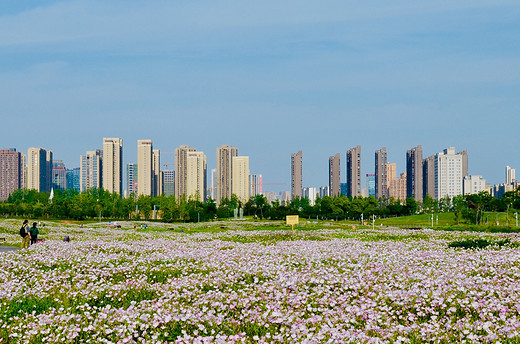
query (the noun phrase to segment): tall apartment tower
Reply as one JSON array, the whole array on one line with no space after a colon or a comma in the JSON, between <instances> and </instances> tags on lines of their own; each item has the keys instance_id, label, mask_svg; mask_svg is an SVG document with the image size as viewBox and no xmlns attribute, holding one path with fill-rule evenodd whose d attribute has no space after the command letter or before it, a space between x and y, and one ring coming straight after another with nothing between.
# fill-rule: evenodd
<instances>
[{"instance_id":1,"label":"tall apartment tower","mask_svg":"<svg viewBox=\"0 0 520 344\"><path fill-rule=\"evenodd\" d=\"M396 164L397 163L387 163L386 167L387 173L387 183L388 189L390 186L390 182L393 180L397 179Z\"/></svg>"},{"instance_id":2,"label":"tall apartment tower","mask_svg":"<svg viewBox=\"0 0 520 344\"><path fill-rule=\"evenodd\" d=\"M250 190L249 179L250 174L249 165L249 156L237 156L233 158L232 183L232 188L233 192L244 205L249 199Z\"/></svg>"},{"instance_id":3,"label":"tall apartment tower","mask_svg":"<svg viewBox=\"0 0 520 344\"><path fill-rule=\"evenodd\" d=\"M175 149L175 196L178 200L183 195L188 195L187 190L186 182L187 174L187 161L188 153L195 152L197 149L185 145L181 145L180 147Z\"/></svg>"},{"instance_id":4,"label":"tall apartment tower","mask_svg":"<svg viewBox=\"0 0 520 344\"><path fill-rule=\"evenodd\" d=\"M333 197L341 195L340 174L340 154L338 153L334 156L329 156L329 188L330 196Z\"/></svg>"},{"instance_id":5,"label":"tall apartment tower","mask_svg":"<svg viewBox=\"0 0 520 344\"><path fill-rule=\"evenodd\" d=\"M384 197L388 197L387 172L386 168L387 164L387 155L386 146L381 149L375 151L375 195L376 199Z\"/></svg>"},{"instance_id":6,"label":"tall apartment tower","mask_svg":"<svg viewBox=\"0 0 520 344\"><path fill-rule=\"evenodd\" d=\"M163 193L166 197L170 196L175 195L175 171L171 170L164 170L163 173Z\"/></svg>"},{"instance_id":7,"label":"tall apartment tower","mask_svg":"<svg viewBox=\"0 0 520 344\"><path fill-rule=\"evenodd\" d=\"M67 171L67 178L66 176L67 184L67 189L69 190L73 190L79 192L81 191L81 168L79 167L78 167L68 170Z\"/></svg>"},{"instance_id":8,"label":"tall apartment tower","mask_svg":"<svg viewBox=\"0 0 520 344\"><path fill-rule=\"evenodd\" d=\"M52 187L52 178L53 158L53 152L51 151L47 151L46 154L46 191L51 191Z\"/></svg>"},{"instance_id":9,"label":"tall apartment tower","mask_svg":"<svg viewBox=\"0 0 520 344\"><path fill-rule=\"evenodd\" d=\"M137 155L138 159L137 163L138 169L137 178L138 184L137 191L137 195L152 196L154 195L154 182L153 159L153 145L152 140L147 139L143 140L137 140Z\"/></svg>"},{"instance_id":10,"label":"tall apartment tower","mask_svg":"<svg viewBox=\"0 0 520 344\"><path fill-rule=\"evenodd\" d=\"M329 196L329 186L327 185L325 186L321 186L319 189L319 197L322 198L326 196Z\"/></svg>"},{"instance_id":11,"label":"tall apartment tower","mask_svg":"<svg viewBox=\"0 0 520 344\"><path fill-rule=\"evenodd\" d=\"M456 154L463 156L462 157L462 177L469 176L468 163L468 155L467 150L464 150Z\"/></svg>"},{"instance_id":12,"label":"tall apartment tower","mask_svg":"<svg viewBox=\"0 0 520 344\"><path fill-rule=\"evenodd\" d=\"M126 176L127 188L126 187L127 192L127 196L129 196L132 194L137 195L138 181L138 167L137 163L128 163L127 166L127 172Z\"/></svg>"},{"instance_id":13,"label":"tall apartment tower","mask_svg":"<svg viewBox=\"0 0 520 344\"><path fill-rule=\"evenodd\" d=\"M210 174L210 185L208 191L209 192L209 196L212 200L216 200L216 186L217 178L216 167L215 169L211 169Z\"/></svg>"},{"instance_id":14,"label":"tall apartment tower","mask_svg":"<svg viewBox=\"0 0 520 344\"><path fill-rule=\"evenodd\" d=\"M154 148L153 153L153 187L152 194L154 197L159 196L163 194L163 180L164 176L160 169L160 150Z\"/></svg>"},{"instance_id":15,"label":"tall apartment tower","mask_svg":"<svg viewBox=\"0 0 520 344\"><path fill-rule=\"evenodd\" d=\"M401 174L399 179L395 178L394 179L390 181L389 188L389 197L394 198L392 199L398 200L405 201L407 196L406 194L407 190L407 176L406 178L407 173L401 173Z\"/></svg>"},{"instance_id":16,"label":"tall apartment tower","mask_svg":"<svg viewBox=\"0 0 520 344\"><path fill-rule=\"evenodd\" d=\"M52 175L52 189L57 190L57 189L64 190L67 188L67 171L64 162L61 160L53 160Z\"/></svg>"},{"instance_id":17,"label":"tall apartment tower","mask_svg":"<svg viewBox=\"0 0 520 344\"><path fill-rule=\"evenodd\" d=\"M347 196L352 197L361 196L361 146L359 145L348 150L346 154L347 166Z\"/></svg>"},{"instance_id":18,"label":"tall apartment tower","mask_svg":"<svg viewBox=\"0 0 520 344\"><path fill-rule=\"evenodd\" d=\"M463 181L464 159L468 155L463 153L466 151L455 153L455 147L446 148L442 153L437 153L435 163L435 199L439 200L447 196L451 198L455 196L463 194ZM466 159L466 170L467 168L467 157Z\"/></svg>"},{"instance_id":19,"label":"tall apartment tower","mask_svg":"<svg viewBox=\"0 0 520 344\"><path fill-rule=\"evenodd\" d=\"M27 171L28 173L27 166L27 162L26 155L23 153L21 152L19 153L21 157L20 168L21 172L20 173L20 188L23 189L27 189Z\"/></svg>"},{"instance_id":20,"label":"tall apartment tower","mask_svg":"<svg viewBox=\"0 0 520 344\"><path fill-rule=\"evenodd\" d=\"M291 196L294 200L296 197L301 198L302 196L302 152L301 150L296 153L291 154Z\"/></svg>"},{"instance_id":21,"label":"tall apartment tower","mask_svg":"<svg viewBox=\"0 0 520 344\"><path fill-rule=\"evenodd\" d=\"M122 176L123 170L123 140L119 138L103 138L103 159L102 157L103 165L103 175L102 179L103 189L111 193L116 193L121 196L123 192Z\"/></svg>"},{"instance_id":22,"label":"tall apartment tower","mask_svg":"<svg viewBox=\"0 0 520 344\"><path fill-rule=\"evenodd\" d=\"M255 196L263 193L262 186L262 174L251 174L249 183L250 185L250 196Z\"/></svg>"},{"instance_id":23,"label":"tall apartment tower","mask_svg":"<svg viewBox=\"0 0 520 344\"><path fill-rule=\"evenodd\" d=\"M233 157L238 156L238 148L227 145L223 145L217 149L216 153L217 155L217 161L216 174L217 178L216 183L216 204L219 205L223 199L231 199L232 192L232 171Z\"/></svg>"},{"instance_id":24,"label":"tall apartment tower","mask_svg":"<svg viewBox=\"0 0 520 344\"><path fill-rule=\"evenodd\" d=\"M514 184L512 183L516 180L515 169L511 168L510 166L506 166L506 184L509 185Z\"/></svg>"},{"instance_id":25,"label":"tall apartment tower","mask_svg":"<svg viewBox=\"0 0 520 344\"><path fill-rule=\"evenodd\" d=\"M26 188L32 190L36 190L40 192L49 192L51 189L51 185L52 177L51 179L52 165L52 152L44 149L32 147L28 149L27 173Z\"/></svg>"},{"instance_id":26,"label":"tall apartment tower","mask_svg":"<svg viewBox=\"0 0 520 344\"><path fill-rule=\"evenodd\" d=\"M5 201L16 190L21 189L21 180L20 176L23 174L22 167L22 155L14 149L0 149L0 201Z\"/></svg>"},{"instance_id":27,"label":"tall apartment tower","mask_svg":"<svg viewBox=\"0 0 520 344\"><path fill-rule=\"evenodd\" d=\"M87 151L85 155L81 156L80 165L80 192L84 192L92 188L102 188L102 158L103 154L102 150L98 150L92 151Z\"/></svg>"},{"instance_id":28,"label":"tall apartment tower","mask_svg":"<svg viewBox=\"0 0 520 344\"><path fill-rule=\"evenodd\" d=\"M435 198L435 165L436 157L437 156L433 155L424 159L422 165L423 183L423 200L428 194L431 198Z\"/></svg>"},{"instance_id":29,"label":"tall apartment tower","mask_svg":"<svg viewBox=\"0 0 520 344\"><path fill-rule=\"evenodd\" d=\"M406 176L407 180L407 197L413 197L417 202L422 202L423 198L423 166L422 149L421 144L407 151L406 160L406 166L407 172Z\"/></svg>"},{"instance_id":30,"label":"tall apartment tower","mask_svg":"<svg viewBox=\"0 0 520 344\"><path fill-rule=\"evenodd\" d=\"M206 187L207 181L206 177L207 163L206 155L202 152L192 151L188 151L186 158L186 191L185 195L189 198L195 199L201 202L204 202L206 198Z\"/></svg>"}]
</instances>

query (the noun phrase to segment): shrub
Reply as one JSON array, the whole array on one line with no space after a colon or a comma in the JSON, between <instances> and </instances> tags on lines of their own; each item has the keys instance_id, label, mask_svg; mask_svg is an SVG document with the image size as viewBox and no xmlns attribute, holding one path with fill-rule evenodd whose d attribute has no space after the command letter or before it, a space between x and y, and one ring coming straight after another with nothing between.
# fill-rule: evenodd
<instances>
[{"instance_id":1,"label":"shrub","mask_svg":"<svg viewBox=\"0 0 520 344\"><path fill-rule=\"evenodd\" d=\"M485 248L489 246L494 246L501 247L506 245L511 246L517 247L519 243L512 243L510 239L505 239L498 241L494 242L484 239L479 238L477 239L473 239L459 240L451 242L448 247L456 248L473 249L481 249Z\"/></svg>"}]
</instances>

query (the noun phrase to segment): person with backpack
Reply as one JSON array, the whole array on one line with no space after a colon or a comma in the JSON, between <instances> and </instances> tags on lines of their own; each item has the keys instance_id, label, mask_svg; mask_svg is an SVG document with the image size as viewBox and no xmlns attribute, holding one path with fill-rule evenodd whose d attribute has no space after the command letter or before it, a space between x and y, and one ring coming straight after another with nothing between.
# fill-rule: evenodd
<instances>
[{"instance_id":1,"label":"person with backpack","mask_svg":"<svg viewBox=\"0 0 520 344\"><path fill-rule=\"evenodd\" d=\"M31 236L29 231L28 226L29 221L28 220L24 220L23 224L20 230L20 236L22 237L22 241L21 248L29 248L30 240Z\"/></svg>"},{"instance_id":2,"label":"person with backpack","mask_svg":"<svg viewBox=\"0 0 520 344\"><path fill-rule=\"evenodd\" d=\"M31 228L29 229L30 239L30 244L32 245L36 243L37 242L37 238L39 233L39 231L37 227L37 223L35 222L33 222L33 224Z\"/></svg>"}]
</instances>

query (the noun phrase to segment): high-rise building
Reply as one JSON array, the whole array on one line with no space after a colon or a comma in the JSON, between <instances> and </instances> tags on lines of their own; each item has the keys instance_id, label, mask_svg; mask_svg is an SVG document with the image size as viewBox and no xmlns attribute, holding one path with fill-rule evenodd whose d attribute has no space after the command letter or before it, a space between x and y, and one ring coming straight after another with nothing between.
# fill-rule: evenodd
<instances>
[{"instance_id":1,"label":"high-rise building","mask_svg":"<svg viewBox=\"0 0 520 344\"><path fill-rule=\"evenodd\" d=\"M318 192L316 188L314 187L306 187L304 188L303 189L303 197L309 199L309 204L312 206L314 206L317 198Z\"/></svg>"},{"instance_id":2,"label":"high-rise building","mask_svg":"<svg viewBox=\"0 0 520 344\"><path fill-rule=\"evenodd\" d=\"M340 192L341 196L347 196L347 183L345 182L346 183L341 182L340 185Z\"/></svg>"},{"instance_id":3,"label":"high-rise building","mask_svg":"<svg viewBox=\"0 0 520 344\"><path fill-rule=\"evenodd\" d=\"M163 192L164 196L170 196L175 195L175 172L172 170L164 170L163 173Z\"/></svg>"},{"instance_id":4,"label":"high-rise building","mask_svg":"<svg viewBox=\"0 0 520 344\"><path fill-rule=\"evenodd\" d=\"M216 200L216 188L217 178L216 167L215 169L211 169L210 176L211 174L210 183L211 183L208 192L209 190L209 196L212 200Z\"/></svg>"},{"instance_id":5,"label":"high-rise building","mask_svg":"<svg viewBox=\"0 0 520 344\"><path fill-rule=\"evenodd\" d=\"M138 174L137 178L138 182L137 195L154 196L154 187L153 154L153 145L152 140L144 139L146 140L138 140L137 145L137 155L138 159L137 163L138 169Z\"/></svg>"},{"instance_id":6,"label":"high-rise building","mask_svg":"<svg viewBox=\"0 0 520 344\"><path fill-rule=\"evenodd\" d=\"M127 197L133 194L134 194L135 197L137 195L138 181L138 167L137 163L128 163L127 166L126 173L127 193Z\"/></svg>"},{"instance_id":7,"label":"high-rise building","mask_svg":"<svg viewBox=\"0 0 520 344\"><path fill-rule=\"evenodd\" d=\"M236 156L231 159L233 160L232 165L233 166L232 173L232 185L233 195L234 193L243 205L249 200L250 189L249 180L249 156Z\"/></svg>"},{"instance_id":8,"label":"high-rise building","mask_svg":"<svg viewBox=\"0 0 520 344\"><path fill-rule=\"evenodd\" d=\"M53 152L51 151L47 151L46 154L46 190L50 192L52 188L52 178L53 158Z\"/></svg>"},{"instance_id":9,"label":"high-rise building","mask_svg":"<svg viewBox=\"0 0 520 344\"><path fill-rule=\"evenodd\" d=\"M366 174L368 194L368 196L376 197L376 175L374 174ZM385 184L388 185L388 182Z\"/></svg>"},{"instance_id":10,"label":"high-rise building","mask_svg":"<svg viewBox=\"0 0 520 344\"><path fill-rule=\"evenodd\" d=\"M23 189L27 189L27 171L28 173L27 165L27 161L26 156L24 153L20 152L21 159L20 164L20 188Z\"/></svg>"},{"instance_id":11,"label":"high-rise building","mask_svg":"<svg viewBox=\"0 0 520 344\"><path fill-rule=\"evenodd\" d=\"M290 191L281 191L278 198L279 198L281 205L287 206L290 202L290 199L291 195Z\"/></svg>"},{"instance_id":12,"label":"high-rise building","mask_svg":"<svg viewBox=\"0 0 520 344\"><path fill-rule=\"evenodd\" d=\"M250 177L250 196L255 196L263 193L262 186L262 175L260 174L251 174Z\"/></svg>"},{"instance_id":13,"label":"high-rise building","mask_svg":"<svg viewBox=\"0 0 520 344\"><path fill-rule=\"evenodd\" d=\"M60 190L65 190L67 187L67 171L64 162L61 160L54 160L53 162L52 175L52 188L55 190L59 189Z\"/></svg>"},{"instance_id":14,"label":"high-rise building","mask_svg":"<svg viewBox=\"0 0 520 344\"><path fill-rule=\"evenodd\" d=\"M381 149L375 151L375 195L376 199L388 197L387 173L386 169L387 161L387 155L386 146Z\"/></svg>"},{"instance_id":15,"label":"high-rise building","mask_svg":"<svg viewBox=\"0 0 520 344\"><path fill-rule=\"evenodd\" d=\"M504 183L500 184L495 184L492 189L492 194L493 192L494 197L499 199L503 197L503 196L506 192L510 192L516 190L520 185L520 183L516 180L514 180L512 184L508 184Z\"/></svg>"},{"instance_id":16,"label":"high-rise building","mask_svg":"<svg viewBox=\"0 0 520 344\"><path fill-rule=\"evenodd\" d=\"M387 183L388 189L390 186L390 182L393 180L397 179L396 164L397 163L387 163L386 167L387 173Z\"/></svg>"},{"instance_id":17,"label":"high-rise building","mask_svg":"<svg viewBox=\"0 0 520 344\"><path fill-rule=\"evenodd\" d=\"M191 198L203 202L206 200L206 185L207 181L206 176L207 162L206 155L202 152L192 151L188 151L186 159L186 196L188 199Z\"/></svg>"},{"instance_id":18,"label":"high-rise building","mask_svg":"<svg viewBox=\"0 0 520 344\"><path fill-rule=\"evenodd\" d=\"M329 186L321 186L319 192L319 197L321 198L325 198L323 197L329 196Z\"/></svg>"},{"instance_id":19,"label":"high-rise building","mask_svg":"<svg viewBox=\"0 0 520 344\"><path fill-rule=\"evenodd\" d=\"M103 153L102 162L103 166L102 168L103 174L102 181L103 189L111 193L116 193L122 196L123 192L122 176L123 170L123 140L119 138L103 138Z\"/></svg>"},{"instance_id":20,"label":"high-rise building","mask_svg":"<svg viewBox=\"0 0 520 344\"><path fill-rule=\"evenodd\" d=\"M463 181L463 193L464 195L473 194L477 194L483 191L487 191L486 183L485 179L482 176L478 175L474 175L472 176L464 176Z\"/></svg>"},{"instance_id":21,"label":"high-rise building","mask_svg":"<svg viewBox=\"0 0 520 344\"><path fill-rule=\"evenodd\" d=\"M334 156L329 156L329 188L330 196L332 197L341 195L340 176L340 154L338 153Z\"/></svg>"},{"instance_id":22,"label":"high-rise building","mask_svg":"<svg viewBox=\"0 0 520 344\"><path fill-rule=\"evenodd\" d=\"M291 196L294 200L296 197L301 198L302 196L302 152L301 150L296 153L291 154Z\"/></svg>"},{"instance_id":23,"label":"high-rise building","mask_svg":"<svg viewBox=\"0 0 520 344\"><path fill-rule=\"evenodd\" d=\"M394 178L394 179L390 181L389 190L389 197L398 200L405 201L407 197L407 173L401 173L399 180Z\"/></svg>"},{"instance_id":24,"label":"high-rise building","mask_svg":"<svg viewBox=\"0 0 520 344\"><path fill-rule=\"evenodd\" d=\"M154 148L153 153L153 185L152 194L154 197L159 196L163 194L163 174L161 173L160 166L160 150Z\"/></svg>"},{"instance_id":25,"label":"high-rise building","mask_svg":"<svg viewBox=\"0 0 520 344\"><path fill-rule=\"evenodd\" d=\"M348 150L346 154L347 166L347 196L352 197L361 196L361 146L359 145Z\"/></svg>"},{"instance_id":26,"label":"high-rise building","mask_svg":"<svg viewBox=\"0 0 520 344\"><path fill-rule=\"evenodd\" d=\"M222 145L221 147L217 148L216 152L217 160L216 173L217 177L216 186L216 204L219 205L223 199L231 199L232 192L232 185L233 157L238 156L238 148L227 145Z\"/></svg>"},{"instance_id":27,"label":"high-rise building","mask_svg":"<svg viewBox=\"0 0 520 344\"><path fill-rule=\"evenodd\" d=\"M22 167L22 158L21 154L14 149L0 149L0 201L5 201L16 190L20 189L21 185L21 174L23 174Z\"/></svg>"},{"instance_id":28,"label":"high-rise building","mask_svg":"<svg viewBox=\"0 0 520 344\"><path fill-rule=\"evenodd\" d=\"M175 149L175 196L178 200L184 195L188 196L187 189L187 161L188 153L197 151L196 149L185 145L181 145L180 147Z\"/></svg>"},{"instance_id":29,"label":"high-rise building","mask_svg":"<svg viewBox=\"0 0 520 344\"><path fill-rule=\"evenodd\" d=\"M84 192L90 189L94 188L99 189L102 185L102 159L103 151L98 149L94 151L87 151L85 155L81 156L80 165L80 192Z\"/></svg>"},{"instance_id":30,"label":"high-rise building","mask_svg":"<svg viewBox=\"0 0 520 344\"><path fill-rule=\"evenodd\" d=\"M437 156L433 155L424 159L423 160L423 169L422 167L423 173L423 200L428 194L431 198L435 198L435 165L436 157Z\"/></svg>"},{"instance_id":31,"label":"high-rise building","mask_svg":"<svg viewBox=\"0 0 520 344\"><path fill-rule=\"evenodd\" d=\"M447 196L452 198L463 193L463 177L464 160L467 155L463 152L459 153L455 153L455 147L446 148L442 153L437 153L435 163L435 199L439 200Z\"/></svg>"},{"instance_id":32,"label":"high-rise building","mask_svg":"<svg viewBox=\"0 0 520 344\"><path fill-rule=\"evenodd\" d=\"M27 189L34 190L41 192L49 192L51 188L52 156L52 152L41 148L34 148L32 147L28 149L27 176Z\"/></svg>"},{"instance_id":33,"label":"high-rise building","mask_svg":"<svg viewBox=\"0 0 520 344\"><path fill-rule=\"evenodd\" d=\"M82 191L81 190L81 168L77 167L66 171L67 175L66 179L67 183L67 190L74 190L78 192Z\"/></svg>"},{"instance_id":34,"label":"high-rise building","mask_svg":"<svg viewBox=\"0 0 520 344\"><path fill-rule=\"evenodd\" d=\"M468 154L466 150L464 150L456 154L461 155L462 159L462 177L467 176L469 175L468 158Z\"/></svg>"},{"instance_id":35,"label":"high-rise building","mask_svg":"<svg viewBox=\"0 0 520 344\"><path fill-rule=\"evenodd\" d=\"M407 197L413 197L417 202L422 202L423 198L423 168L422 147L423 146L419 145L407 151L406 159L407 179Z\"/></svg>"},{"instance_id":36,"label":"high-rise building","mask_svg":"<svg viewBox=\"0 0 520 344\"><path fill-rule=\"evenodd\" d=\"M511 184L516 180L516 176L515 173L516 173L515 169L511 168L510 166L506 166L506 184Z\"/></svg>"}]
</instances>

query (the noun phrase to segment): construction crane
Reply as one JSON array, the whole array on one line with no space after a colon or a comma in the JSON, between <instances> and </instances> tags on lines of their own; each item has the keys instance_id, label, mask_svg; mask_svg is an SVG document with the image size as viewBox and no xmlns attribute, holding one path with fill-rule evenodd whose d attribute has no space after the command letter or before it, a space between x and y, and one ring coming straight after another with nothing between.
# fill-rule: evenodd
<instances>
[{"instance_id":1,"label":"construction crane","mask_svg":"<svg viewBox=\"0 0 520 344\"><path fill-rule=\"evenodd\" d=\"M255 194L254 192L257 185L261 186L260 187L259 193L261 193L263 192L262 187L266 185L272 186L273 185L286 185L286 183L277 182L267 183L259 182L261 183L251 183L251 195Z\"/></svg>"},{"instance_id":2,"label":"construction crane","mask_svg":"<svg viewBox=\"0 0 520 344\"><path fill-rule=\"evenodd\" d=\"M162 166L163 166L167 169L165 170L170 170L169 166L175 165L176 164L169 162L165 162L167 163L163 163ZM162 152L161 150L160 154L163 155L163 154L168 155L173 155L176 153L172 152Z\"/></svg>"}]
</instances>

